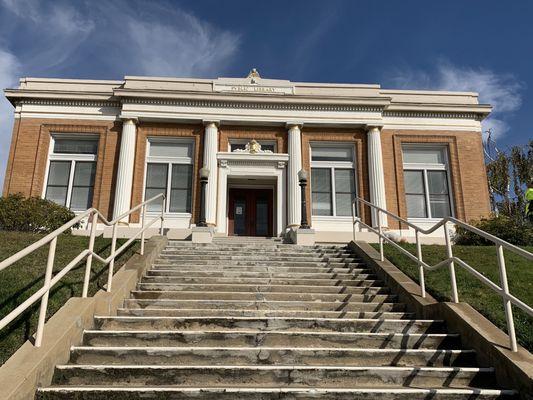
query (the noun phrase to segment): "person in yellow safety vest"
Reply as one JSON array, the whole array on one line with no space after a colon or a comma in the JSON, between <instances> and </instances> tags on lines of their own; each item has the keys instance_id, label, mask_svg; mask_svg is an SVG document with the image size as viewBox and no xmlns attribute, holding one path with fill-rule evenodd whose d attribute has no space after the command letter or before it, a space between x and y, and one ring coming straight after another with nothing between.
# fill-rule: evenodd
<instances>
[{"instance_id":1,"label":"person in yellow safety vest","mask_svg":"<svg viewBox=\"0 0 533 400\"><path fill-rule=\"evenodd\" d=\"M532 224L533 222L533 180L528 184L528 188L525 195L526 201L526 217Z\"/></svg>"}]
</instances>

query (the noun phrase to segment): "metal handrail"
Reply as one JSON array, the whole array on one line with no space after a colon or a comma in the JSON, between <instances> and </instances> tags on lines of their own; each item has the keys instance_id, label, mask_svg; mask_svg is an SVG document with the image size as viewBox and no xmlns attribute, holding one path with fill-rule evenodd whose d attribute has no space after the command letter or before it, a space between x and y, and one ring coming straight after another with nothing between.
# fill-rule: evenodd
<instances>
[{"instance_id":1,"label":"metal handrail","mask_svg":"<svg viewBox=\"0 0 533 400\"><path fill-rule=\"evenodd\" d=\"M50 291L58 282L80 262L86 258L86 263L82 293L83 299L88 296L90 276L93 257L105 265L109 264L106 291L111 292L115 260L140 234L141 238L140 255L144 254L145 231L157 221L161 220L160 234L163 234L164 220L164 211L166 207L166 195L161 193L143 202L109 222L100 211L94 208L90 208L36 242L0 262L0 272L29 254L49 243L49 248L44 283L40 289L0 320L0 330L6 326L40 299L41 304L37 329L35 336L34 347L41 347ZM88 248L84 250L65 266L53 278L52 276L58 236L70 229L85 218L88 218L91 224ZM120 247L116 249L117 233L117 227L119 223L131 214L141 208L141 225L138 231ZM98 220L106 226L113 226L112 234L111 251L110 255L105 259L94 252L94 245ZM160 198L163 199L161 214L146 223L146 206Z\"/></svg>"},{"instance_id":2,"label":"metal handrail","mask_svg":"<svg viewBox=\"0 0 533 400\"><path fill-rule=\"evenodd\" d=\"M458 304L459 300L455 271L456 263L484 284L501 296L503 301L510 344L510 348L514 353L518 350L512 309L511 305L515 305L533 318L533 308L510 294L509 290L505 259L503 250L504 248L520 256L533 261L533 254L525 250L464 222L452 217L445 217L428 229L422 229L415 224L400 217L363 199L356 197L352 202L353 239L356 240L356 224L359 224L359 229L363 226L378 236L381 261L384 261L384 242L389 243L417 264L419 268L419 278L421 289L421 295L424 299L426 295L424 272L434 270L449 265L452 293L452 301ZM452 245L447 227L448 222L478 235L495 244L499 269L500 281L500 287L463 260L453 255ZM382 213L411 228L415 231L416 251L416 256L412 254L386 235L383 230L381 218ZM434 232L442 226L445 238L447 257L446 259L434 265L430 265L423 261L423 257L420 236L422 234L426 235ZM369 225L363 221L357 214L359 203L370 207L376 217L377 227Z\"/></svg>"}]
</instances>

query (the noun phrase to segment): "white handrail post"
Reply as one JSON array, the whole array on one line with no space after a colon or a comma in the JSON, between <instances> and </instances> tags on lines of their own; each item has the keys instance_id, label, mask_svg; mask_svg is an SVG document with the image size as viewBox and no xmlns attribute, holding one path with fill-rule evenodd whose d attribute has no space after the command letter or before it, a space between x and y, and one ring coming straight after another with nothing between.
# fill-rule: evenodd
<instances>
[{"instance_id":1,"label":"white handrail post","mask_svg":"<svg viewBox=\"0 0 533 400\"><path fill-rule=\"evenodd\" d=\"M89 244L89 253L87 258L86 265L84 280L82 293L82 297L85 298L88 296L88 293L90 277L92 262L95 238L97 218L98 218L98 213L95 211L92 216L91 225L90 237Z\"/></svg>"},{"instance_id":2,"label":"white handrail post","mask_svg":"<svg viewBox=\"0 0 533 400\"><path fill-rule=\"evenodd\" d=\"M160 235L163 235L164 233L164 212L166 208L166 197L167 196L163 195L163 199L161 213L161 220Z\"/></svg>"},{"instance_id":3,"label":"white handrail post","mask_svg":"<svg viewBox=\"0 0 533 400\"><path fill-rule=\"evenodd\" d=\"M141 218L142 222L141 227L142 231L140 241L141 241L140 248L140 254L143 255L144 253L145 237L145 233L144 229L145 225L145 214L146 216L145 209L146 205L143 205L141 209Z\"/></svg>"},{"instance_id":4,"label":"white handrail post","mask_svg":"<svg viewBox=\"0 0 533 400\"><path fill-rule=\"evenodd\" d=\"M420 238L419 229L415 230L416 241L417 257L419 264L419 278L421 289L421 293L422 299L426 297L425 283L424 268L422 264L423 259Z\"/></svg>"},{"instance_id":5,"label":"white handrail post","mask_svg":"<svg viewBox=\"0 0 533 400\"><path fill-rule=\"evenodd\" d=\"M50 290L50 286L54 264L57 241L57 236L50 243L46 268L45 275L44 286L46 290L42 297L37 329L35 339L35 347L40 347L42 343L42 340L46 316Z\"/></svg>"},{"instance_id":6,"label":"white handrail post","mask_svg":"<svg viewBox=\"0 0 533 400\"><path fill-rule=\"evenodd\" d=\"M355 204L356 200L353 200L352 203L352 223L353 239L354 243L356 239L356 230L355 226L356 220L356 214L355 212L356 206Z\"/></svg>"},{"instance_id":7,"label":"white handrail post","mask_svg":"<svg viewBox=\"0 0 533 400\"><path fill-rule=\"evenodd\" d=\"M451 242L449 233L447 227L447 223L444 223L443 226L445 236L446 244L447 256L449 260L449 269L451 282L452 296L452 300L455 304L459 302L458 295L457 283L456 279L455 268L453 260L453 254Z\"/></svg>"},{"instance_id":8,"label":"white handrail post","mask_svg":"<svg viewBox=\"0 0 533 400\"><path fill-rule=\"evenodd\" d=\"M383 239L382 235L383 235L382 231L381 218L381 214L380 216L381 211L379 209L375 209L377 210L377 217L378 227L379 237L380 257L380 261L383 262L384 260L384 246Z\"/></svg>"},{"instance_id":9,"label":"white handrail post","mask_svg":"<svg viewBox=\"0 0 533 400\"><path fill-rule=\"evenodd\" d=\"M108 273L107 286L106 290L107 292L111 292L112 288L112 281L114 272L115 254L116 250L117 232L117 228L118 222L116 222L113 226L112 232L111 253L111 258L108 269Z\"/></svg>"},{"instance_id":10,"label":"white handrail post","mask_svg":"<svg viewBox=\"0 0 533 400\"><path fill-rule=\"evenodd\" d=\"M509 293L508 281L507 276L505 260L502 245L497 245L497 254L499 269L501 286L505 296L506 297L502 296L504 305L506 319L508 332L510 343L510 347L513 352L517 352L517 343L515 331L513 315L511 303L507 296Z\"/></svg>"}]
</instances>

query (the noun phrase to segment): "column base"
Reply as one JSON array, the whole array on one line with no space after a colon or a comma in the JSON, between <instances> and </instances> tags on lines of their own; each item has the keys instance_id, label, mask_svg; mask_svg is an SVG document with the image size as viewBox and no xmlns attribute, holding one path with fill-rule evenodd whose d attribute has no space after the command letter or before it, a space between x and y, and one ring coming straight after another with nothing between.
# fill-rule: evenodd
<instances>
[{"instance_id":1,"label":"column base","mask_svg":"<svg viewBox=\"0 0 533 400\"><path fill-rule=\"evenodd\" d=\"M211 243L213 239L214 233L214 228L212 227L193 227L192 229L191 240L193 243Z\"/></svg>"}]
</instances>

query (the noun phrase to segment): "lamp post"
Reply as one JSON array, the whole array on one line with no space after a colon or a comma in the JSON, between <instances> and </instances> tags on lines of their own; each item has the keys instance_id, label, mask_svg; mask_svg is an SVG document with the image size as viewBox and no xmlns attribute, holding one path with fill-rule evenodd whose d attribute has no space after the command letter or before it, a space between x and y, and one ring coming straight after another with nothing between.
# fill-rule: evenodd
<instances>
[{"instance_id":1,"label":"lamp post","mask_svg":"<svg viewBox=\"0 0 533 400\"><path fill-rule=\"evenodd\" d=\"M199 227L207 227L205 214L205 198L206 186L208 182L210 170L206 168L200 168L200 182L201 186L200 199L200 217L199 221L197 225Z\"/></svg>"},{"instance_id":2,"label":"lamp post","mask_svg":"<svg viewBox=\"0 0 533 400\"><path fill-rule=\"evenodd\" d=\"M309 229L310 227L307 220L307 211L306 192L306 188L308 180L308 173L302 169L298 173L299 184L301 188L301 218L300 229Z\"/></svg>"}]
</instances>

